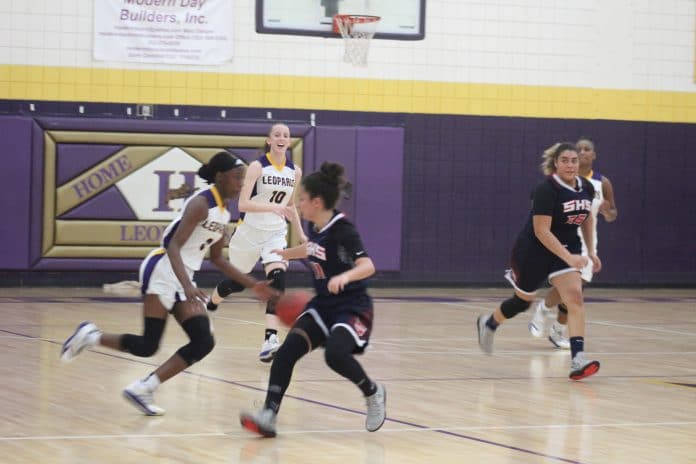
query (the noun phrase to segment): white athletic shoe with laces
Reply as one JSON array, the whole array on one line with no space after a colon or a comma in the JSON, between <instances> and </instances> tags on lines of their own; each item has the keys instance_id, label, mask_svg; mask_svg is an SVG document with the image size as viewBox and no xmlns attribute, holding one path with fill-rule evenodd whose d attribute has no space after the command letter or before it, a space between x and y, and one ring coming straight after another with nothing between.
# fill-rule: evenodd
<instances>
[{"instance_id":1,"label":"white athletic shoe with laces","mask_svg":"<svg viewBox=\"0 0 696 464\"><path fill-rule=\"evenodd\" d=\"M386 420L386 391L383 385L377 383L377 390L371 395L365 398L366 400L367 410L365 426L367 431L372 432L379 430Z\"/></svg>"},{"instance_id":2,"label":"white athletic shoe with laces","mask_svg":"<svg viewBox=\"0 0 696 464\"><path fill-rule=\"evenodd\" d=\"M78 325L78 326L70 337L63 344L60 357L61 361L66 362L70 362L86 348L94 346L97 342L98 337L101 333L95 324L89 321L85 321Z\"/></svg>"},{"instance_id":3,"label":"white athletic shoe with laces","mask_svg":"<svg viewBox=\"0 0 696 464\"><path fill-rule=\"evenodd\" d=\"M271 362L273 359L281 344L276 334L271 334L268 339L264 341L259 356L260 361L267 363Z\"/></svg>"},{"instance_id":4,"label":"white athletic shoe with laces","mask_svg":"<svg viewBox=\"0 0 696 464\"><path fill-rule=\"evenodd\" d=\"M535 309L532 318L528 324L528 328L533 337L540 338L544 337L547 332L548 320L553 315L551 311L545 308L543 299L535 305Z\"/></svg>"},{"instance_id":5,"label":"white athletic shoe with laces","mask_svg":"<svg viewBox=\"0 0 696 464\"><path fill-rule=\"evenodd\" d=\"M145 385L144 380L137 380L123 390L123 395L125 399L147 416L159 416L164 415L165 411L164 409L154 404L154 391Z\"/></svg>"},{"instance_id":6,"label":"white athletic shoe with laces","mask_svg":"<svg viewBox=\"0 0 696 464\"><path fill-rule=\"evenodd\" d=\"M549 331L549 335L548 339L556 348L563 349L570 349L570 343L569 339L567 335L567 326L561 324L555 321Z\"/></svg>"}]
</instances>

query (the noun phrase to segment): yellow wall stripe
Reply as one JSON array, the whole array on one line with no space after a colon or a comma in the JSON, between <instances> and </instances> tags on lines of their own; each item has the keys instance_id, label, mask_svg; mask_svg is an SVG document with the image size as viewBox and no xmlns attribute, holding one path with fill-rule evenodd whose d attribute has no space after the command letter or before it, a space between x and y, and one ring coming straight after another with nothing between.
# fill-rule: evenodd
<instances>
[{"instance_id":1,"label":"yellow wall stripe","mask_svg":"<svg viewBox=\"0 0 696 464\"><path fill-rule=\"evenodd\" d=\"M640 90L624 90L518 85L311 77L191 72L0 65L0 99L125 103L139 103L300 109L497 116L597 119L696 123L696 93Z\"/></svg>"}]
</instances>

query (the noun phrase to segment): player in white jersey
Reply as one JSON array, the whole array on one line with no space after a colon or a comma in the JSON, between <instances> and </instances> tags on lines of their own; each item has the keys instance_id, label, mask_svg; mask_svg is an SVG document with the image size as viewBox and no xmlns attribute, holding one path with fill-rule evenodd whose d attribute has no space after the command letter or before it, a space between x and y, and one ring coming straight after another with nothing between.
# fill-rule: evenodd
<instances>
[{"instance_id":1,"label":"player in white jersey","mask_svg":"<svg viewBox=\"0 0 696 464\"><path fill-rule=\"evenodd\" d=\"M612 222L616 220L618 213L616 206L612 184L608 178L593 170L593 162L596 158L594 142L588 138L582 137L575 143L579 156L579 174L592 183L595 188L595 197L592 203L591 211L594 218L594 247L593 254L597 254L597 245L598 241L596 228L598 214L601 213L606 222ZM558 310L557 318L548 330L548 339L556 348L569 349L570 343L566 334L567 330L567 310L556 289L552 288L547 294L544 300L538 302L528 328L534 337L544 337L547 332L547 321L553 317L552 307L558 305ZM591 283L593 274L593 269L590 261L582 270L581 275L584 284ZM582 256L588 256L588 251L584 240L582 240Z\"/></svg>"},{"instance_id":2,"label":"player in white jersey","mask_svg":"<svg viewBox=\"0 0 696 464\"><path fill-rule=\"evenodd\" d=\"M158 350L168 314L172 314L191 340L144 379L133 382L122 392L125 398L146 415L162 415L165 410L154 404L153 393L159 385L204 357L214 348L214 342L205 308L206 294L196 286L192 276L200 267L207 251L210 250L210 259L221 271L244 287L253 289L257 297L265 301L275 293L266 282L258 282L230 265L222 254L224 229L231 219L224 200L236 197L242 188L246 165L242 159L224 151L213 156L209 163L202 165L197 173L212 186L188 198L183 208L183 213L170 224L164 232L161 247L154 250L146 257L140 268L141 291L143 296L144 335L102 333L93 322L83 321L63 345L60 358L65 362L70 361L86 348L99 345L143 357L151 357Z\"/></svg>"},{"instance_id":3,"label":"player in white jersey","mask_svg":"<svg viewBox=\"0 0 696 464\"><path fill-rule=\"evenodd\" d=\"M238 226L229 241L229 258L231 263L243 272L250 273L261 258L265 273L273 288L282 293L285 289L286 272L288 263L272 250L287 248L287 220L292 223L302 243L306 240L295 205L295 187L300 185L302 170L286 157L290 142L290 131L287 125L277 122L271 128L267 137L263 156L249 164L245 180L245 184L240 194L239 207L242 217ZM266 330L259 358L263 362L271 362L280 345L277 332L279 324L275 312L275 300L269 300L266 309ZM231 280L224 280L217 285L207 306L209 311L215 311L224 298L233 293L244 290L240 284Z\"/></svg>"}]
</instances>

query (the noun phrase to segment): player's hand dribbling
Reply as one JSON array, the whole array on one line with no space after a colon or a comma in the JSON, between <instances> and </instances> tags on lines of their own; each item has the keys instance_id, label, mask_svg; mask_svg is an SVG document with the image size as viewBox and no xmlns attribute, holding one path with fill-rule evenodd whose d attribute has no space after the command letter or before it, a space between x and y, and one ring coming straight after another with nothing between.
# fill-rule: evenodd
<instances>
[{"instance_id":1,"label":"player's hand dribbling","mask_svg":"<svg viewBox=\"0 0 696 464\"><path fill-rule=\"evenodd\" d=\"M289 260L288 255L287 249L272 249L271 252L278 255L284 260Z\"/></svg>"},{"instance_id":2,"label":"player's hand dribbling","mask_svg":"<svg viewBox=\"0 0 696 464\"><path fill-rule=\"evenodd\" d=\"M276 297L280 297L280 293L269 285L273 282L270 280L266 280L264 281L259 281L252 287L250 289L255 295L258 299L264 302Z\"/></svg>"},{"instance_id":3,"label":"player's hand dribbling","mask_svg":"<svg viewBox=\"0 0 696 464\"><path fill-rule=\"evenodd\" d=\"M339 274L339 275L332 277L328 283L328 289L331 293L336 294L340 293L349 282L348 277L344 274Z\"/></svg>"}]
</instances>

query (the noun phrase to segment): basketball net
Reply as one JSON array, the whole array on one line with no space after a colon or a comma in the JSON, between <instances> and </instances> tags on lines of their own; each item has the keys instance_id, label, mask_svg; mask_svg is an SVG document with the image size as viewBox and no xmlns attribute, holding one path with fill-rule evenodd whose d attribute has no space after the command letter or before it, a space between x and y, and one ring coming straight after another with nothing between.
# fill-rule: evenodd
<instances>
[{"instance_id":1,"label":"basketball net","mask_svg":"<svg viewBox=\"0 0 696 464\"><path fill-rule=\"evenodd\" d=\"M343 61L358 66L366 66L370 42L376 31L380 18L379 16L359 15L340 14L333 17L333 26L334 32L340 33L344 40L345 49Z\"/></svg>"}]
</instances>

